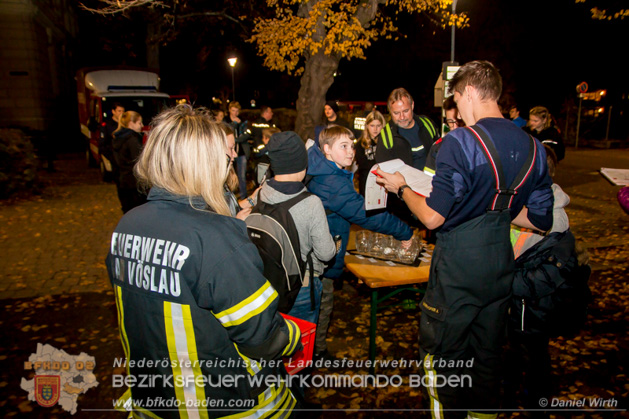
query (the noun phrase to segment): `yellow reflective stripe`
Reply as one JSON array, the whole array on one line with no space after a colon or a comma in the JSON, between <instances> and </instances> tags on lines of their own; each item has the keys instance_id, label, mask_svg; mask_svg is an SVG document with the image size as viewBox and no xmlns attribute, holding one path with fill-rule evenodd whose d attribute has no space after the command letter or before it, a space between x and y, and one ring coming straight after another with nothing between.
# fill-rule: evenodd
<instances>
[{"instance_id":1,"label":"yellow reflective stripe","mask_svg":"<svg viewBox=\"0 0 629 419\"><path fill-rule=\"evenodd\" d=\"M125 412L131 411L132 417L146 417L146 416L157 419L161 419L159 417L151 412L136 405L133 401L131 389L129 387L126 392L119 398L115 408L117 410ZM114 290L116 299L116 303L118 314L119 327L122 344L126 359L130 360L130 352L128 339L124 322L124 310L122 298L122 291L120 286L115 286ZM127 375L130 376L130 368L128 362L126 367ZM140 412L141 416L140 416L135 412L136 410Z\"/></svg>"},{"instance_id":2,"label":"yellow reflective stripe","mask_svg":"<svg viewBox=\"0 0 629 419\"><path fill-rule=\"evenodd\" d=\"M294 401L295 401L294 397L290 391L286 388L284 382L282 382L275 401L274 401L267 406L263 415L259 416L263 418L266 417L279 418L283 416L290 416L290 412L291 412L295 405Z\"/></svg>"},{"instance_id":3,"label":"yellow reflective stripe","mask_svg":"<svg viewBox=\"0 0 629 419\"><path fill-rule=\"evenodd\" d=\"M412 152L416 152L421 150L425 148L424 147L422 144L421 146L412 148L412 150L411 148Z\"/></svg>"},{"instance_id":4,"label":"yellow reflective stripe","mask_svg":"<svg viewBox=\"0 0 629 419\"><path fill-rule=\"evenodd\" d=\"M287 392L286 396L283 399L280 406L275 414L271 417L275 419L283 419L289 417L296 404L296 400L292 394L293 393Z\"/></svg>"},{"instance_id":5,"label":"yellow reflective stripe","mask_svg":"<svg viewBox=\"0 0 629 419\"><path fill-rule=\"evenodd\" d=\"M184 405L180 407L180 416L185 411L187 418L208 419L207 409L201 405L201 401L205 400L205 390L203 385L197 385L202 374L199 362L190 306L164 301L164 307L166 328L171 334L167 337L174 339L174 345L179 365L177 365L180 372L179 376L174 376L174 385L177 389L179 383L181 390L176 397L184 396ZM169 353L172 346L169 341ZM176 381L178 377L181 381ZM173 356L171 352L171 361Z\"/></svg>"},{"instance_id":6,"label":"yellow reflective stripe","mask_svg":"<svg viewBox=\"0 0 629 419\"><path fill-rule=\"evenodd\" d=\"M198 382L197 379L203 377L199 361L191 311L189 305L181 305L183 324L185 331L185 335L188 351L189 360L191 361L192 368L192 372L194 375L194 388L196 391L194 395L197 401L202 402L193 404L189 409L198 410L198 417L201 419L209 419L207 409L201 405L206 400L205 387L200 379Z\"/></svg>"},{"instance_id":7,"label":"yellow reflective stripe","mask_svg":"<svg viewBox=\"0 0 629 419\"><path fill-rule=\"evenodd\" d=\"M124 321L124 310L121 287L116 285L114 288L116 303L120 337L126 359L130 361L130 351L128 338ZM118 410L125 411L131 410L132 395L130 387L127 390L119 400L124 399L124 405L115 408ZM127 376L130 376L130 369L128 361L126 367Z\"/></svg>"},{"instance_id":8,"label":"yellow reflective stripe","mask_svg":"<svg viewBox=\"0 0 629 419\"><path fill-rule=\"evenodd\" d=\"M132 397L131 390L129 387L122 396L117 400L115 410L126 412L130 411L132 407Z\"/></svg>"},{"instance_id":9,"label":"yellow reflective stripe","mask_svg":"<svg viewBox=\"0 0 629 419\"><path fill-rule=\"evenodd\" d=\"M257 361L251 359L244 355L239 351L238 347L234 342L234 347L240 356L244 361L246 366L246 368L250 375L253 376L259 372L261 370L259 365Z\"/></svg>"},{"instance_id":10,"label":"yellow reflective stripe","mask_svg":"<svg viewBox=\"0 0 629 419\"><path fill-rule=\"evenodd\" d=\"M171 362L173 373L173 382L184 374L182 374L181 363L179 359L172 316L172 303L164 301L164 319L168 350ZM186 419L189 417L186 409L184 390L182 386L174 385L175 394L179 403L179 408L180 417Z\"/></svg>"},{"instance_id":11,"label":"yellow reflective stripe","mask_svg":"<svg viewBox=\"0 0 629 419\"><path fill-rule=\"evenodd\" d=\"M258 397L259 405L247 411L224 417L221 419L258 419L270 417L277 417L282 414L291 412L295 405L295 401L294 397L290 391L286 386L284 381L280 381L280 388L276 391L274 385L270 387ZM291 401L286 402L287 398ZM284 407L285 404L290 406Z\"/></svg>"},{"instance_id":12,"label":"yellow reflective stripe","mask_svg":"<svg viewBox=\"0 0 629 419\"><path fill-rule=\"evenodd\" d=\"M390 124L387 124L381 134L383 138L384 145L386 149L391 149L393 145L392 132L390 126Z\"/></svg>"},{"instance_id":13,"label":"yellow reflective stripe","mask_svg":"<svg viewBox=\"0 0 629 419\"><path fill-rule=\"evenodd\" d=\"M224 327L229 327L244 323L247 320L265 310L275 298L279 295L267 280L264 285L249 297L236 305L215 315L216 318L221 322Z\"/></svg>"},{"instance_id":14,"label":"yellow reflective stripe","mask_svg":"<svg viewBox=\"0 0 629 419\"><path fill-rule=\"evenodd\" d=\"M262 393L258 396L258 404L261 405L266 401L276 397L277 393L276 389L274 385L272 385L269 387Z\"/></svg>"},{"instance_id":15,"label":"yellow reflective stripe","mask_svg":"<svg viewBox=\"0 0 629 419\"><path fill-rule=\"evenodd\" d=\"M436 133L436 131L431 122L424 117L420 117L420 119L425 127L428 131L432 138L433 137L434 137Z\"/></svg>"},{"instance_id":16,"label":"yellow reflective stripe","mask_svg":"<svg viewBox=\"0 0 629 419\"><path fill-rule=\"evenodd\" d=\"M479 413L470 411L468 411L468 415L467 416L468 418L477 419L492 419L497 418L498 414Z\"/></svg>"},{"instance_id":17,"label":"yellow reflective stripe","mask_svg":"<svg viewBox=\"0 0 629 419\"><path fill-rule=\"evenodd\" d=\"M137 406L133 403L133 409L134 409L131 414L133 418L144 419L148 417L155 419L162 419L161 417L157 415L152 412L147 410L144 408Z\"/></svg>"},{"instance_id":18,"label":"yellow reflective stripe","mask_svg":"<svg viewBox=\"0 0 629 419\"><path fill-rule=\"evenodd\" d=\"M434 355L427 354L424 360L424 368L426 375L428 379L426 383L426 387L430 398L430 407L431 413L433 418L438 419L443 419L443 408L438 398L437 390L435 384L436 376L436 372L433 366L433 361ZM430 364L430 368L426 367Z\"/></svg>"},{"instance_id":19,"label":"yellow reflective stripe","mask_svg":"<svg viewBox=\"0 0 629 419\"><path fill-rule=\"evenodd\" d=\"M424 167L424 173L432 177L435 175L435 170L432 169L427 167Z\"/></svg>"},{"instance_id":20,"label":"yellow reflective stripe","mask_svg":"<svg viewBox=\"0 0 629 419\"><path fill-rule=\"evenodd\" d=\"M293 353L299 342L301 338L301 332L299 328L296 323L291 320L285 319L287 325L289 330L289 342L286 347L282 355L284 356Z\"/></svg>"},{"instance_id":21,"label":"yellow reflective stripe","mask_svg":"<svg viewBox=\"0 0 629 419\"><path fill-rule=\"evenodd\" d=\"M130 352L128 338L126 332L126 328L124 322L124 310L122 298L122 292L120 286L115 286L115 292L117 311L119 327L119 331L122 344L126 359L129 360ZM127 362L127 374L129 374L129 367Z\"/></svg>"}]
</instances>

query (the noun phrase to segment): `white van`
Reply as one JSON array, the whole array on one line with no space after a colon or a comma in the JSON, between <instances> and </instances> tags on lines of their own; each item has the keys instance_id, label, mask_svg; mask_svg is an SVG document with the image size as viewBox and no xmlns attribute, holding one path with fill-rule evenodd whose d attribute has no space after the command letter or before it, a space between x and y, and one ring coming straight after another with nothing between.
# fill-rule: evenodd
<instances>
[{"instance_id":1,"label":"white van","mask_svg":"<svg viewBox=\"0 0 629 419\"><path fill-rule=\"evenodd\" d=\"M77 85L79 117L81 131L87 141L87 154L88 163L93 166L99 166L105 180L111 180L112 163L98 149L104 135L105 122L111 117L112 105L117 102L127 110L134 110L141 114L146 130L153 117L165 108L187 100L186 96L176 98L159 91L159 84L160 80L157 72L144 69L110 67L108 68L85 68L78 71L76 77Z\"/></svg>"}]
</instances>

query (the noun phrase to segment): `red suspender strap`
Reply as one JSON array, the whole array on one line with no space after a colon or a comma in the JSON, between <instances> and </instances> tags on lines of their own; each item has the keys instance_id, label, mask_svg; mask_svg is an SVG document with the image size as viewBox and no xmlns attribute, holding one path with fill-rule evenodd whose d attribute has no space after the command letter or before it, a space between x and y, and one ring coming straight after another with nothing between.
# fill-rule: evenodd
<instances>
[{"instance_id":1,"label":"red suspender strap","mask_svg":"<svg viewBox=\"0 0 629 419\"><path fill-rule=\"evenodd\" d=\"M534 139L529 135L529 150L527 159L520 171L509 188L505 188L506 183L499 155L492 140L484 130L477 124L471 127L467 127L481 147L493 171L496 182L496 194L488 210L501 210L510 208L514 196L532 172L534 166L537 149L537 145Z\"/></svg>"}]
</instances>

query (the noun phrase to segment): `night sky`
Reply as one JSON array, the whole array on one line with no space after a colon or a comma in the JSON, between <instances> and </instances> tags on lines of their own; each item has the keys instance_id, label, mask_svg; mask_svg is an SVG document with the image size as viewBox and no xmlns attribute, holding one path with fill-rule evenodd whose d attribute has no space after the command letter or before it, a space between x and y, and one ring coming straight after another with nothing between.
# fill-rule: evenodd
<instances>
[{"instance_id":1,"label":"night sky","mask_svg":"<svg viewBox=\"0 0 629 419\"><path fill-rule=\"evenodd\" d=\"M499 68L504 79L504 90L508 101L517 101L522 109L545 104L555 115L561 112L565 100L576 100L575 86L582 81L588 82L591 91L601 88L608 89L608 100L616 104L628 91L623 54L628 33L626 21L602 22L590 20L589 5L575 4L573 0L517 1L495 0L458 0L457 10L469 12L470 27L456 31L455 59L461 63L476 59L489 59ZM210 105L212 96L227 95L231 86L231 71L225 59L234 51L239 58L235 73L237 99L245 106L252 99L275 107L292 106L296 99L300 79L265 69L251 44L244 43L242 34L225 27L215 27L201 23L184 29L177 39L162 47L160 54L160 68L163 89L169 93L187 93L200 105ZM399 26L408 33L408 38L397 41L379 41L367 50L367 60L341 61L338 77L328 93L328 99L384 101L392 89L401 86L406 87L415 98L417 111L433 114L433 89L443 61L450 59L450 30L437 28L428 18L421 17L403 18ZM80 12L82 38L76 58L76 66L125 64L142 66L146 64L144 14L134 13L131 19L122 17L106 20ZM104 27L112 34L103 39Z\"/></svg>"}]
</instances>

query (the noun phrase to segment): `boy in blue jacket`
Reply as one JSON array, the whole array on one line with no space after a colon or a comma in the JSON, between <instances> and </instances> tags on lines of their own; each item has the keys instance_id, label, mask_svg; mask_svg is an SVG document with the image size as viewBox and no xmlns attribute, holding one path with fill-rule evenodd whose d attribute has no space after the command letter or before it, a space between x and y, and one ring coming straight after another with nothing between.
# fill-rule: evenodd
<instances>
[{"instance_id":1,"label":"boy in blue jacket","mask_svg":"<svg viewBox=\"0 0 629 419\"><path fill-rule=\"evenodd\" d=\"M340 249L335 258L329 264L322 277L323 291L315 342L315 360L323 358L331 359L327 349L326 336L333 305L333 279L339 278L343 272L345 252L349 236L350 226L353 223L370 230L393 236L398 240L403 241L403 246L410 246L413 233L409 226L396 217L386 212L368 217L365 211L364 198L354 190L353 174L344 168L351 166L354 158L354 136L351 130L340 126L331 126L322 130L319 137L319 147L313 145L308 152L308 165L307 174L311 177L307 185L309 191L320 198L326 210L330 234L334 237L338 235L342 238Z\"/></svg>"}]
</instances>

